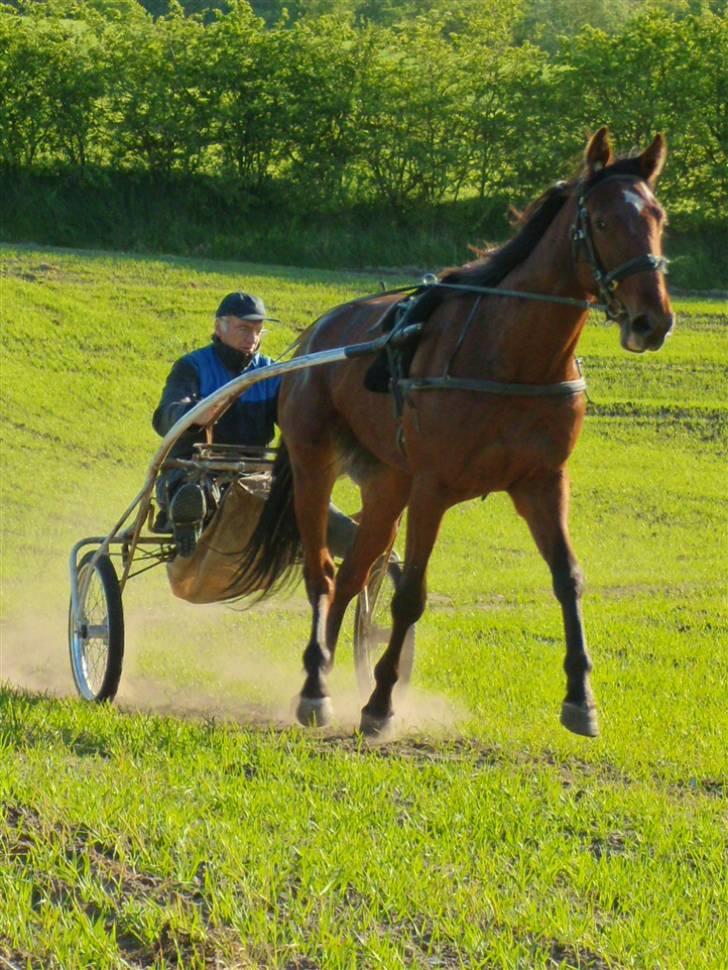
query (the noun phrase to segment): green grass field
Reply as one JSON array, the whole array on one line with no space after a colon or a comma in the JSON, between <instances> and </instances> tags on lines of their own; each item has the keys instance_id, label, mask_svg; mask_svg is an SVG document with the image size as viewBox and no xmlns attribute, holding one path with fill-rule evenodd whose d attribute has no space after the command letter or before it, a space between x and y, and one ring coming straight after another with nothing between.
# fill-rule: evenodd
<instances>
[{"instance_id":1,"label":"green grass field","mask_svg":"<svg viewBox=\"0 0 728 970\"><path fill-rule=\"evenodd\" d=\"M138 490L157 442L149 420L171 361L206 340L220 295L239 286L260 294L282 322L266 337L268 353L282 353L300 328L337 302L378 289L372 277L254 265L1 246L0 315L2 322L2 636L0 674L0 967L359 968L728 968L728 618L726 485L728 305L714 301L677 301L677 331L661 354L636 358L620 351L615 328L592 320L580 346L590 387L590 415L573 461L572 535L588 580L585 610L603 736L592 742L572 736L557 724L563 689L563 635L547 569L504 495L458 507L448 515L430 569L431 602L419 626L413 688L401 705L399 736L384 746L365 745L354 732L358 711L348 627L331 683L337 721L330 730L308 734L292 724L291 700L301 686L301 657L310 619L300 590L249 611L189 606L171 597L162 570L133 581L126 594L127 656L117 706L89 708L74 698L66 647L67 563L69 548L81 535L105 533ZM353 511L356 494L344 483L337 499Z\"/></svg>"}]
</instances>

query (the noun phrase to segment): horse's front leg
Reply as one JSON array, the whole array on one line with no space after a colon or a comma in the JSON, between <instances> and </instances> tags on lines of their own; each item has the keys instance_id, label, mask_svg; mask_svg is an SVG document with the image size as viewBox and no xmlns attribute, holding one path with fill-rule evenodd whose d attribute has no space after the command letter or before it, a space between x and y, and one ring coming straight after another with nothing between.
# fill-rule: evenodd
<instances>
[{"instance_id":1,"label":"horse's front leg","mask_svg":"<svg viewBox=\"0 0 728 970\"><path fill-rule=\"evenodd\" d=\"M576 734L593 737L599 733L595 702L590 681L592 663L587 648L580 602L583 589L583 575L573 551L568 533L569 486L567 472L563 469L558 472L525 480L509 490L516 509L526 520L538 547L551 570L554 592L561 606L565 629L566 651L564 666L567 678L567 690L561 713L561 724Z\"/></svg>"}]
</instances>

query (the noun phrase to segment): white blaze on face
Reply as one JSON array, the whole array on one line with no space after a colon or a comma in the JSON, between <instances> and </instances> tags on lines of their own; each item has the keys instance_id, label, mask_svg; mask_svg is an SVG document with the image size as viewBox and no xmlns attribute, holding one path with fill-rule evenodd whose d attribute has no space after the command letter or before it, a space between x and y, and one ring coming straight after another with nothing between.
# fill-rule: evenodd
<instances>
[{"instance_id":1,"label":"white blaze on face","mask_svg":"<svg viewBox=\"0 0 728 970\"><path fill-rule=\"evenodd\" d=\"M629 189L624 189L624 197L626 202L634 207L639 215L647 203L647 200L637 193Z\"/></svg>"}]
</instances>

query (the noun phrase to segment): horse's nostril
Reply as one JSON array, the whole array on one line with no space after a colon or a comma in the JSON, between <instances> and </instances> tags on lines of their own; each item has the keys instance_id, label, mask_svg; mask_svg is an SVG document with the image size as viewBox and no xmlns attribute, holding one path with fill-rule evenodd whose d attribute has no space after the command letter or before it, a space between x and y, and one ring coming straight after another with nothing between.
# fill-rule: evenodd
<instances>
[{"instance_id":1,"label":"horse's nostril","mask_svg":"<svg viewBox=\"0 0 728 970\"><path fill-rule=\"evenodd\" d=\"M645 335L652 331L652 327L645 313L634 318L631 322L631 326L634 333L642 335Z\"/></svg>"}]
</instances>

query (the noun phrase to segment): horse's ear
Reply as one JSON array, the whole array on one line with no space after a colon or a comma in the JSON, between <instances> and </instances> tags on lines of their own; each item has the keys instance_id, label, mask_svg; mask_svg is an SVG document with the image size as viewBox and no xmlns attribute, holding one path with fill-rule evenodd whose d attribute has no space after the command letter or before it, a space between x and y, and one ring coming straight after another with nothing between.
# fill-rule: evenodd
<instances>
[{"instance_id":1,"label":"horse's ear","mask_svg":"<svg viewBox=\"0 0 728 970\"><path fill-rule=\"evenodd\" d=\"M665 163L667 152L667 146L665 137L661 133L657 133L652 143L638 158L641 174L649 184L653 185L657 180L663 169Z\"/></svg>"},{"instance_id":2,"label":"horse's ear","mask_svg":"<svg viewBox=\"0 0 728 970\"><path fill-rule=\"evenodd\" d=\"M605 125L597 131L591 138L586 148L585 159L589 174L592 175L605 168L612 162L614 157L611 146L608 129Z\"/></svg>"}]
</instances>

